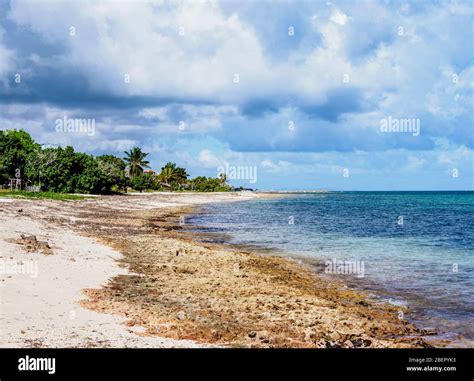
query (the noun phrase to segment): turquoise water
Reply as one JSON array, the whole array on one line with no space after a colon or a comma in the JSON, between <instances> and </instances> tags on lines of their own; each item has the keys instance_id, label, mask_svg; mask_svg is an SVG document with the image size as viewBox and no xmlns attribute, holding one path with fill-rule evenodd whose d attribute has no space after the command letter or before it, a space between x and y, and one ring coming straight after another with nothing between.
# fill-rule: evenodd
<instances>
[{"instance_id":1,"label":"turquoise water","mask_svg":"<svg viewBox=\"0 0 474 381\"><path fill-rule=\"evenodd\" d=\"M298 255L313 260L323 260L358 261L363 264L363 273L329 274L342 278L352 285L371 291L374 296L395 304L406 305L412 310L410 318L423 327L438 329L442 336L457 340L461 336L474 341L474 192L336 192L323 194L292 195L282 199L261 200L208 206L204 214L193 217L191 223L200 226L200 230L211 233L226 233L228 242L278 250L289 255ZM326 266L315 266L315 271L327 272Z\"/></svg>"}]
</instances>

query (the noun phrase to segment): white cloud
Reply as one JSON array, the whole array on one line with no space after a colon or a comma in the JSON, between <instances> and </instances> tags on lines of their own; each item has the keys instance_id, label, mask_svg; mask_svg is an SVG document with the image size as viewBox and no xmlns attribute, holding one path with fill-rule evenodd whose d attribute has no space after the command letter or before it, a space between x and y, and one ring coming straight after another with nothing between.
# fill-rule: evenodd
<instances>
[{"instance_id":1,"label":"white cloud","mask_svg":"<svg viewBox=\"0 0 474 381\"><path fill-rule=\"evenodd\" d=\"M200 152L198 156L198 160L200 165L206 168L216 168L223 164L223 161L221 160L217 157L209 150L205 149Z\"/></svg>"},{"instance_id":2,"label":"white cloud","mask_svg":"<svg viewBox=\"0 0 474 381\"><path fill-rule=\"evenodd\" d=\"M262 80L268 70L257 38L252 29L242 23L236 15L224 16L216 2L185 2L181 3L143 2L52 2L34 3L17 0L12 2L10 19L40 34L50 42L65 44L68 48L68 54L63 58L71 64L82 68L90 77L90 85L98 89L111 91L118 94L162 95L183 97L192 96L230 95L241 91L233 82L234 74L239 73L242 83L252 83L256 80ZM130 74L130 83L124 83L123 79L126 74ZM75 36L70 36L70 27L75 27ZM180 27L184 27L184 36L179 35Z\"/></svg>"},{"instance_id":3,"label":"white cloud","mask_svg":"<svg viewBox=\"0 0 474 381\"><path fill-rule=\"evenodd\" d=\"M273 173L277 173L288 169L292 165L289 162L280 160L276 163L275 163L268 159L265 159L260 162L261 167L265 169L268 172Z\"/></svg>"},{"instance_id":4,"label":"white cloud","mask_svg":"<svg viewBox=\"0 0 474 381\"><path fill-rule=\"evenodd\" d=\"M342 12L338 10L334 10L332 14L331 15L330 20L335 23L339 25L345 25L348 21L348 16Z\"/></svg>"},{"instance_id":5,"label":"white cloud","mask_svg":"<svg viewBox=\"0 0 474 381\"><path fill-rule=\"evenodd\" d=\"M286 60L275 60L264 52L254 26L247 23L236 13L224 14L218 1L202 2L110 2L106 1L34 3L22 0L13 0L9 17L13 21L34 31L50 42L65 45L67 49L65 55L59 58L62 65L70 65L85 71L91 89L112 94L172 97L183 99L196 97L226 104L244 101L250 97L294 96L313 104L326 102L328 90L345 86L358 87L372 100L374 110L378 106L394 108L408 114L426 109L424 97L431 97L439 72L436 65L447 62L460 33L456 27L457 15L472 15L472 7L447 4L429 8L421 14L411 13L410 8L396 8L373 2L363 2L360 6L342 5L340 9L330 4L328 14L318 15L313 24L315 29L322 35L323 45L317 46L308 54L301 56L297 48ZM398 36L396 29L403 25L405 36ZM68 30L73 25L77 34L71 38ZM211 119L208 128L218 128L216 121ZM130 74L130 83L123 83L124 74ZM429 100L433 111L437 108L436 100ZM427 35L416 40L410 38L421 33ZM239 75L239 84L233 82L235 73ZM413 97L422 97L421 102L412 102ZM346 85L343 81L345 74L349 81ZM463 105L467 100L458 97ZM180 35L180 28L184 28L184 35ZM353 59L360 54L364 59Z\"/></svg>"},{"instance_id":6,"label":"white cloud","mask_svg":"<svg viewBox=\"0 0 474 381\"><path fill-rule=\"evenodd\" d=\"M390 115L403 118L431 116L433 120L422 119L422 140L425 144L414 149L432 148L431 140L441 136L463 142L464 136L456 132L472 130L472 102L473 83L472 46L467 42L466 33L472 24L473 5L450 2L430 6L366 1L356 5L344 1L336 8L331 4L316 15L310 4L300 5L308 8L307 17L320 41L301 40L281 56L271 54L266 50L261 26L244 17L237 7L224 13L219 2L105 1L68 2L52 1L34 2L13 0L9 17L19 30L30 29L44 42L52 44L60 53L54 55L27 53L23 67L50 68L52 74L65 68L86 75L84 87L106 96L138 96L155 100L164 106L130 108L130 114L125 110L74 109L46 106L33 110L23 106L2 106L8 117L2 115L2 128L25 127L42 142L68 144L87 150L124 150L138 143L152 148L158 142L168 150L157 154L158 161L168 157L183 159L189 165L215 168L225 162L262 166L266 172L275 174L296 168L303 173L323 173L338 176L345 166L354 167L350 173L381 175L389 170L414 172L437 165L472 164L472 151L465 147L437 145L434 151L393 152L388 150L404 146L406 139L395 136L370 135L366 132L378 128L380 119ZM327 101L332 89L356 88L364 107L333 121L321 120L321 115L306 113L300 106L314 107ZM97 118L97 134L92 138L75 141L73 136L51 133L53 118L85 113ZM321 162L299 165L284 153L242 153L228 150L237 142L246 149L258 151L340 150L345 152L320 156ZM255 99L276 100L276 109L263 116L249 117L242 113L245 102ZM5 47L0 32L0 74L10 72L16 63L14 52ZM380 142L382 153L372 152L370 156L355 155L351 150L363 147L374 150ZM189 150L191 140L210 136L221 141L219 149L204 139ZM300 155L301 161L317 161L308 153ZM288 131L289 120L296 122L296 130ZM339 107L343 102L337 98L330 106ZM130 83L123 83L124 74L130 74ZM75 27L76 36L69 36L70 27ZM404 35L397 35L399 25L403 27ZM458 75L458 84L452 81L453 74ZM238 72L240 83L232 82ZM185 123L183 131L178 128L181 121ZM298 33L304 29L296 25ZM342 82L347 74L348 83Z\"/></svg>"}]
</instances>

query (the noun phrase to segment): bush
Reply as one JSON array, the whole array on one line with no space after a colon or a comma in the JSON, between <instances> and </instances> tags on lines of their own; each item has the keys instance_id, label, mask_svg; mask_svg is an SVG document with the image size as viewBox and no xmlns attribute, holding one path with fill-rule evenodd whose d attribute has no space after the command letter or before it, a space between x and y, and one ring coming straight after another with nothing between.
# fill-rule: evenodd
<instances>
[{"instance_id":1,"label":"bush","mask_svg":"<svg viewBox=\"0 0 474 381\"><path fill-rule=\"evenodd\" d=\"M190 181L191 189L195 191L206 192L214 192L218 191L221 192L230 191L231 187L221 180L222 179L209 177L200 176Z\"/></svg>"},{"instance_id":2,"label":"bush","mask_svg":"<svg viewBox=\"0 0 474 381\"><path fill-rule=\"evenodd\" d=\"M158 189L158 186L156 181L155 176L147 174L144 174L133 177L130 181L130 185L133 189L141 192L144 190L154 190Z\"/></svg>"},{"instance_id":3,"label":"bush","mask_svg":"<svg viewBox=\"0 0 474 381\"><path fill-rule=\"evenodd\" d=\"M21 177L25 176L23 172L27 161L30 155L40 147L31 137L28 133L22 130L19 131L15 130L9 130L5 131L0 131L0 184L4 184L11 178L16 177L16 171L20 170L19 174Z\"/></svg>"},{"instance_id":4,"label":"bush","mask_svg":"<svg viewBox=\"0 0 474 381\"><path fill-rule=\"evenodd\" d=\"M226 182L225 177L215 178L199 176L192 180L188 180L188 174L185 168L179 167L174 163L169 162L162 169L161 173L157 176L142 173L144 167L148 167L148 161L143 159L149 154L144 153L137 147L127 153L128 167L134 166L136 175L128 179L125 174L126 164L124 160L112 155L104 155L96 157L83 153L74 151L73 147L43 148L35 142L28 133L22 130L0 131L0 186L17 175L17 169L24 184L33 185L39 184L43 191L63 193L107 193L113 191L123 191L129 186L138 191L163 189L170 190L181 190L185 189L204 192L228 191L233 189Z\"/></svg>"}]
</instances>

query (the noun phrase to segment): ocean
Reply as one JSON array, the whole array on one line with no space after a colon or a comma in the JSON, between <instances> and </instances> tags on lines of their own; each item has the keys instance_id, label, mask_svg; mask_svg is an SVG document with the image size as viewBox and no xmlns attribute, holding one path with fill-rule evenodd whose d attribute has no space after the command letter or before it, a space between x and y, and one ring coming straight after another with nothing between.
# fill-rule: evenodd
<instances>
[{"instance_id":1,"label":"ocean","mask_svg":"<svg viewBox=\"0 0 474 381\"><path fill-rule=\"evenodd\" d=\"M460 342L474 340L474 192L332 192L315 194L292 194L279 199L259 199L250 201L207 205L201 213L191 217L190 223L212 240L252 247L256 250L268 251L322 264L313 268L329 276L336 276L356 288L369 291L372 297L397 305L409 307L411 311L408 318L422 328L436 328L439 332L438 338L444 338Z\"/></svg>"}]
</instances>

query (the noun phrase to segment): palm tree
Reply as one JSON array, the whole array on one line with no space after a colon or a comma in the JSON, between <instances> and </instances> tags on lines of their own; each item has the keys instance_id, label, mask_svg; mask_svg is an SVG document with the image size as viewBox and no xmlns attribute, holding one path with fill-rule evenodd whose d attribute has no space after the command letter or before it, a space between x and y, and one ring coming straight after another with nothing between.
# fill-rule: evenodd
<instances>
[{"instance_id":1,"label":"palm tree","mask_svg":"<svg viewBox=\"0 0 474 381\"><path fill-rule=\"evenodd\" d=\"M145 159L148 154L143 152L139 147L133 147L129 152L125 151L124 152L126 156L122 159L127 163L127 167L129 168L129 172L131 179L143 173L144 168L149 168L149 162Z\"/></svg>"},{"instance_id":2,"label":"palm tree","mask_svg":"<svg viewBox=\"0 0 474 381\"><path fill-rule=\"evenodd\" d=\"M223 172L219 174L220 184L222 186L224 186L225 185L227 181L227 177L226 173Z\"/></svg>"},{"instance_id":3,"label":"palm tree","mask_svg":"<svg viewBox=\"0 0 474 381\"><path fill-rule=\"evenodd\" d=\"M179 189L185 185L187 181L188 176L189 176L185 168L179 167L178 166L175 170L175 181L177 182Z\"/></svg>"},{"instance_id":4,"label":"palm tree","mask_svg":"<svg viewBox=\"0 0 474 381\"><path fill-rule=\"evenodd\" d=\"M174 184L178 186L179 190L185 184L189 175L184 168L177 167L175 163L168 162L163 168L159 176L161 184L169 188Z\"/></svg>"},{"instance_id":5,"label":"palm tree","mask_svg":"<svg viewBox=\"0 0 474 381\"><path fill-rule=\"evenodd\" d=\"M175 173L175 169L173 166L167 165L172 163L168 163L165 167L163 167L159 177L161 185L163 185L167 187L171 187L171 183L174 179Z\"/></svg>"}]
</instances>

